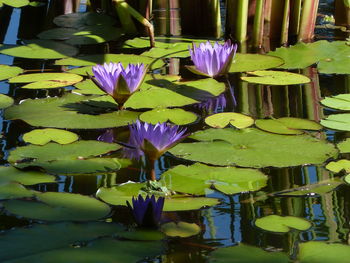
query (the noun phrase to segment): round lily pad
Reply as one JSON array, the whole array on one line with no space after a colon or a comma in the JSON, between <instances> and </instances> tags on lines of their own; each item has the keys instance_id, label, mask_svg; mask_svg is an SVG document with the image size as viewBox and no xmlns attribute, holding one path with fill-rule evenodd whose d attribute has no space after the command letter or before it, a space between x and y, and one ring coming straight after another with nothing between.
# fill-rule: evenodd
<instances>
[{"instance_id":1,"label":"round lily pad","mask_svg":"<svg viewBox=\"0 0 350 263\"><path fill-rule=\"evenodd\" d=\"M327 97L321 101L322 104L327 107L336 109L341 110L350 110L350 94L340 94L338 95L330 97Z\"/></svg>"},{"instance_id":2,"label":"round lily pad","mask_svg":"<svg viewBox=\"0 0 350 263\"><path fill-rule=\"evenodd\" d=\"M21 68L15 66L1 65L0 66L0 81L16 76L19 74L23 73L24 70Z\"/></svg>"},{"instance_id":3,"label":"round lily pad","mask_svg":"<svg viewBox=\"0 0 350 263\"><path fill-rule=\"evenodd\" d=\"M94 96L81 96L69 93L59 98L29 99L18 105L6 109L5 114L5 118L11 120L20 119L33 126L74 129L88 129L107 128L124 126L135 121L139 117L139 112L125 111L118 111L96 115L82 114L79 112L86 110L91 113L94 109L94 107L87 107L87 105L82 103L95 98ZM100 102L99 105L117 107L115 104Z\"/></svg>"},{"instance_id":4,"label":"round lily pad","mask_svg":"<svg viewBox=\"0 0 350 263\"><path fill-rule=\"evenodd\" d=\"M165 233L167 236L174 237L183 237L181 238L193 236L199 234L201 231L201 229L197 224L193 223L189 223L181 221L179 222L172 222L166 223L161 225L161 231Z\"/></svg>"},{"instance_id":5,"label":"round lily pad","mask_svg":"<svg viewBox=\"0 0 350 263\"><path fill-rule=\"evenodd\" d=\"M258 54L247 54L237 53L233 60L229 70L230 73L239 72L243 72L261 70L272 68L276 68L284 63L284 60L278 57Z\"/></svg>"},{"instance_id":6,"label":"round lily pad","mask_svg":"<svg viewBox=\"0 0 350 263\"><path fill-rule=\"evenodd\" d=\"M91 25L102 25L106 26L115 24L115 20L113 17L103 14L96 13L92 12L89 12L85 13L81 12L79 13L74 13L66 14L55 17L53 21L57 26L61 27L65 27L80 28L84 26Z\"/></svg>"},{"instance_id":7,"label":"round lily pad","mask_svg":"<svg viewBox=\"0 0 350 263\"><path fill-rule=\"evenodd\" d=\"M58 59L76 55L78 53L78 49L70 45L69 45L55 41L47 40L43 40L38 39L34 40L26 41L26 45L16 46L0 49L0 53L11 56L18 57L33 59Z\"/></svg>"},{"instance_id":8,"label":"round lily pad","mask_svg":"<svg viewBox=\"0 0 350 263\"><path fill-rule=\"evenodd\" d=\"M289 85L293 85L309 83L311 80L307 77L303 75L299 74L282 71L256 71L252 72L248 72L249 75L253 75L254 76L241 77L241 79L250 83L253 83L267 85L280 85L284 86Z\"/></svg>"},{"instance_id":9,"label":"round lily pad","mask_svg":"<svg viewBox=\"0 0 350 263\"><path fill-rule=\"evenodd\" d=\"M288 232L292 229L300 230L301 231L309 229L311 227L311 223L305 219L291 216L286 216L284 217L276 215L271 215L260 218L259 218L255 221L255 225L258 227L263 229L267 231L287 233Z\"/></svg>"},{"instance_id":10,"label":"round lily pad","mask_svg":"<svg viewBox=\"0 0 350 263\"><path fill-rule=\"evenodd\" d=\"M174 124L179 125L183 125L192 123L196 121L197 119L197 115L191 112L186 111L182 109L173 109L161 108L157 108L150 111L145 112L140 115L139 118L141 121L151 123L153 124L166 122L168 121Z\"/></svg>"},{"instance_id":11,"label":"round lily pad","mask_svg":"<svg viewBox=\"0 0 350 263\"><path fill-rule=\"evenodd\" d=\"M23 140L26 142L33 144L40 145L44 145L51 141L58 142L56 143L63 144L67 144L71 143L75 141L79 138L77 134L65 130L61 130L57 129L48 128L46 129L37 129L27 133L23 135Z\"/></svg>"},{"instance_id":12,"label":"round lily pad","mask_svg":"<svg viewBox=\"0 0 350 263\"><path fill-rule=\"evenodd\" d=\"M232 167L216 167L204 165L204 164L197 163L190 166L179 165L165 172L162 176L161 183L169 189L179 192L197 195L205 195L207 191L213 188L227 194L234 194L242 192L255 191L265 187L268 177L258 170Z\"/></svg>"},{"instance_id":13,"label":"round lily pad","mask_svg":"<svg viewBox=\"0 0 350 263\"><path fill-rule=\"evenodd\" d=\"M0 109L2 109L10 107L14 102L14 100L10 97L6 95L2 94L0 94Z\"/></svg>"},{"instance_id":14,"label":"round lily pad","mask_svg":"<svg viewBox=\"0 0 350 263\"><path fill-rule=\"evenodd\" d=\"M317 131L322 129L321 125L313 121L305 119L288 117L283 117L285 118L273 119L263 119L257 120L255 121L255 125L260 129L270 132L274 133L290 135L296 135L304 133L302 130L313 130Z\"/></svg>"},{"instance_id":15,"label":"round lily pad","mask_svg":"<svg viewBox=\"0 0 350 263\"><path fill-rule=\"evenodd\" d=\"M26 189L24 186L16 182L6 182L8 183L4 183L0 184L0 200L9 199L23 198L30 197L34 196L34 191Z\"/></svg>"},{"instance_id":16,"label":"round lily pad","mask_svg":"<svg viewBox=\"0 0 350 263\"><path fill-rule=\"evenodd\" d=\"M76 89L73 91L76 93L83 94L100 95L104 95L107 93L98 88L97 86L92 80L88 79L74 85Z\"/></svg>"},{"instance_id":17,"label":"round lily pad","mask_svg":"<svg viewBox=\"0 0 350 263\"><path fill-rule=\"evenodd\" d=\"M78 32L78 29L64 27L60 27L58 28L54 28L47 30L43 31L37 35L40 39L49 39L62 40L66 40L74 36L75 33Z\"/></svg>"},{"instance_id":18,"label":"round lily pad","mask_svg":"<svg viewBox=\"0 0 350 263\"><path fill-rule=\"evenodd\" d=\"M171 153L180 158L192 160L210 164L227 166L228 165L237 165L245 167L255 167L257 168L270 166L279 167L284 167L308 164L318 164L322 163L328 159L337 155L337 151L332 144L328 143L324 140L320 140L308 135L292 136L273 134L251 128L236 130L229 128L223 129L210 129L194 133L190 138L202 141L193 143L181 143L169 150ZM208 152L215 152L215 154L208 154Z\"/></svg>"},{"instance_id":19,"label":"round lily pad","mask_svg":"<svg viewBox=\"0 0 350 263\"><path fill-rule=\"evenodd\" d=\"M337 144L337 146L340 151L340 153L350 153L350 138L347 138L347 139Z\"/></svg>"},{"instance_id":20,"label":"round lily pad","mask_svg":"<svg viewBox=\"0 0 350 263\"><path fill-rule=\"evenodd\" d=\"M230 124L235 127L240 129L248 127L254 124L254 119L249 116L243 114L232 112L226 112L222 113L219 113L209 116L205 119L205 123L214 128L223 128Z\"/></svg>"},{"instance_id":21,"label":"round lily pad","mask_svg":"<svg viewBox=\"0 0 350 263\"><path fill-rule=\"evenodd\" d=\"M33 185L41 183L48 183L55 182L55 177L41 172L35 171L23 171L10 166L1 166L0 169L0 184L11 182L18 182L24 185Z\"/></svg>"},{"instance_id":22,"label":"round lily pad","mask_svg":"<svg viewBox=\"0 0 350 263\"><path fill-rule=\"evenodd\" d=\"M90 197L77 194L53 192L46 192L44 193L38 193L34 195L38 201L20 200L11 200L4 203L5 209L9 212L27 218L49 221L61 221L65 220L80 221L87 221L99 219L107 216L110 212L109 206L102 202Z\"/></svg>"},{"instance_id":23,"label":"round lily pad","mask_svg":"<svg viewBox=\"0 0 350 263\"><path fill-rule=\"evenodd\" d=\"M20 8L29 4L30 3L29 0L1 0L2 3L13 7L16 8Z\"/></svg>"},{"instance_id":24,"label":"round lily pad","mask_svg":"<svg viewBox=\"0 0 350 263\"><path fill-rule=\"evenodd\" d=\"M350 173L350 160L342 159L343 160L339 160L330 162L326 165L326 169L327 169L335 173L338 173L343 170L347 173Z\"/></svg>"},{"instance_id":25,"label":"round lily pad","mask_svg":"<svg viewBox=\"0 0 350 263\"><path fill-rule=\"evenodd\" d=\"M343 114L333 114L329 115L326 119L321 120L320 124L327 128L336 130L349 131L350 131L350 115L349 113L345 113Z\"/></svg>"}]
</instances>

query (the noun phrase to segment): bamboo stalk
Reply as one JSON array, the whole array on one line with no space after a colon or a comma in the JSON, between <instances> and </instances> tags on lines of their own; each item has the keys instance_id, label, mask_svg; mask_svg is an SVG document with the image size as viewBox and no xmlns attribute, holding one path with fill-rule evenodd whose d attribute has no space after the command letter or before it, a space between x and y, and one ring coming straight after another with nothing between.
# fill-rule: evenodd
<instances>
[{"instance_id":1,"label":"bamboo stalk","mask_svg":"<svg viewBox=\"0 0 350 263\"><path fill-rule=\"evenodd\" d=\"M261 47L263 42L264 24L264 10L265 0L256 0L255 14L254 18L253 35L253 46L256 47Z\"/></svg>"},{"instance_id":2,"label":"bamboo stalk","mask_svg":"<svg viewBox=\"0 0 350 263\"><path fill-rule=\"evenodd\" d=\"M319 0L304 0L303 3L302 11L301 16L300 27L298 37L298 41L300 42L304 42L308 41L312 39L314 35L314 31L318 8Z\"/></svg>"},{"instance_id":3,"label":"bamboo stalk","mask_svg":"<svg viewBox=\"0 0 350 263\"><path fill-rule=\"evenodd\" d=\"M246 40L247 34L248 11L249 4L249 0L237 0L237 19L236 24L235 37L238 42L243 42Z\"/></svg>"},{"instance_id":4,"label":"bamboo stalk","mask_svg":"<svg viewBox=\"0 0 350 263\"><path fill-rule=\"evenodd\" d=\"M299 31L300 24L301 8L302 4L302 0L292 0L291 2L290 9L291 7L290 13L291 13L289 30L289 34L292 35L298 35Z\"/></svg>"},{"instance_id":5,"label":"bamboo stalk","mask_svg":"<svg viewBox=\"0 0 350 263\"><path fill-rule=\"evenodd\" d=\"M290 0L285 0L284 7L283 17L282 24L281 33L281 37L280 44L282 45L286 45L288 41L288 33L289 25L290 7Z\"/></svg>"},{"instance_id":6,"label":"bamboo stalk","mask_svg":"<svg viewBox=\"0 0 350 263\"><path fill-rule=\"evenodd\" d=\"M215 38L220 38L221 36L221 22L220 5L220 1L218 0L213 0L209 2L210 5L210 9L213 10L213 25L215 26L214 30Z\"/></svg>"}]
</instances>

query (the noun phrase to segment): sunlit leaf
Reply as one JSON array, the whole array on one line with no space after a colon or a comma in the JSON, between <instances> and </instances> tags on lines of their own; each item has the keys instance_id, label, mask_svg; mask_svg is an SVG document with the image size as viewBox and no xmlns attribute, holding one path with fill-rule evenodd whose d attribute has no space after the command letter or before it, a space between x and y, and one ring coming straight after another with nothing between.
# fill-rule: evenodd
<instances>
[{"instance_id":1,"label":"sunlit leaf","mask_svg":"<svg viewBox=\"0 0 350 263\"><path fill-rule=\"evenodd\" d=\"M241 79L250 83L253 83L267 85L283 85L283 86L309 83L311 80L307 77L303 75L299 74L282 71L256 71L252 72L248 72L249 75L253 75L254 76L241 77Z\"/></svg>"},{"instance_id":2,"label":"sunlit leaf","mask_svg":"<svg viewBox=\"0 0 350 263\"><path fill-rule=\"evenodd\" d=\"M343 170L347 173L350 173L350 160L342 159L343 160L339 160L330 162L326 165L326 169L327 169L335 173L338 173Z\"/></svg>"},{"instance_id":3,"label":"sunlit leaf","mask_svg":"<svg viewBox=\"0 0 350 263\"><path fill-rule=\"evenodd\" d=\"M16 182L9 182L5 183L1 183L0 186L0 200L9 199L23 198L30 197L34 196L34 191L26 189L24 186Z\"/></svg>"},{"instance_id":4,"label":"sunlit leaf","mask_svg":"<svg viewBox=\"0 0 350 263\"><path fill-rule=\"evenodd\" d=\"M336 109L341 110L350 110L350 94L340 94L338 95L330 97L327 97L321 101L322 104L327 107Z\"/></svg>"},{"instance_id":5,"label":"sunlit leaf","mask_svg":"<svg viewBox=\"0 0 350 263\"><path fill-rule=\"evenodd\" d=\"M0 184L11 182L18 182L24 185L33 185L41 183L48 183L55 182L55 177L41 172L35 171L23 171L10 166L1 166L0 169Z\"/></svg>"},{"instance_id":6,"label":"sunlit leaf","mask_svg":"<svg viewBox=\"0 0 350 263\"><path fill-rule=\"evenodd\" d=\"M53 21L57 26L64 27L80 28L86 26L94 25L98 25L109 26L114 24L115 23L115 19L111 16L110 16L103 14L92 12L81 12L79 13L74 13L66 14L55 17Z\"/></svg>"},{"instance_id":7,"label":"sunlit leaf","mask_svg":"<svg viewBox=\"0 0 350 263\"><path fill-rule=\"evenodd\" d=\"M350 139L348 138L343 141L337 144L337 146L340 151L340 153L350 153Z\"/></svg>"},{"instance_id":8,"label":"sunlit leaf","mask_svg":"<svg viewBox=\"0 0 350 263\"><path fill-rule=\"evenodd\" d=\"M342 114L332 114L326 117L328 118L321 120L320 124L327 128L336 130L349 131L350 131L350 115L349 113L346 113Z\"/></svg>"},{"instance_id":9,"label":"sunlit leaf","mask_svg":"<svg viewBox=\"0 0 350 263\"><path fill-rule=\"evenodd\" d=\"M24 70L21 68L15 66L1 65L0 66L0 81L16 76L19 74L23 73Z\"/></svg>"},{"instance_id":10,"label":"sunlit leaf","mask_svg":"<svg viewBox=\"0 0 350 263\"><path fill-rule=\"evenodd\" d=\"M205 119L205 123L214 128L223 128L230 124L235 127L240 129L249 127L250 126L254 124L254 119L249 116L243 114L232 112L222 112L224 113L219 113L209 116Z\"/></svg>"},{"instance_id":11,"label":"sunlit leaf","mask_svg":"<svg viewBox=\"0 0 350 263\"><path fill-rule=\"evenodd\" d=\"M23 140L26 142L33 144L40 145L44 145L51 141L56 142L60 144L69 144L79 139L78 135L74 133L69 131L56 129L49 128L47 129L39 129L33 130L23 135Z\"/></svg>"},{"instance_id":12,"label":"sunlit leaf","mask_svg":"<svg viewBox=\"0 0 350 263\"><path fill-rule=\"evenodd\" d=\"M161 231L165 233L167 236L174 237L188 237L196 235L200 233L201 229L197 224L193 223L189 223L181 221L179 222L171 222L161 225Z\"/></svg>"},{"instance_id":13,"label":"sunlit leaf","mask_svg":"<svg viewBox=\"0 0 350 263\"><path fill-rule=\"evenodd\" d=\"M29 0L1 0L2 3L13 7L18 8L28 5L30 3Z\"/></svg>"},{"instance_id":14,"label":"sunlit leaf","mask_svg":"<svg viewBox=\"0 0 350 263\"><path fill-rule=\"evenodd\" d=\"M13 98L10 97L6 95L2 94L0 94L0 109L2 109L10 107L14 102Z\"/></svg>"},{"instance_id":15,"label":"sunlit leaf","mask_svg":"<svg viewBox=\"0 0 350 263\"><path fill-rule=\"evenodd\" d=\"M291 216L286 216L284 217L276 215L270 215L260 218L256 219L255 224L258 227L263 229L267 231L276 232L281 232L285 233L290 231L292 229L300 230L301 231L309 229L311 227L311 223L305 219Z\"/></svg>"},{"instance_id":16,"label":"sunlit leaf","mask_svg":"<svg viewBox=\"0 0 350 263\"><path fill-rule=\"evenodd\" d=\"M186 111L182 109L173 109L161 108L157 108L143 113L139 116L139 120L153 124L166 122L168 121L174 124L179 125L183 125L192 123L196 121L198 117L197 116L197 115L191 112Z\"/></svg>"},{"instance_id":17,"label":"sunlit leaf","mask_svg":"<svg viewBox=\"0 0 350 263\"><path fill-rule=\"evenodd\" d=\"M247 54L237 53L233 61L229 70L229 72L233 73L236 72L243 72L261 70L272 68L276 68L284 63L283 59L277 57L265 55L257 54Z\"/></svg>"}]
</instances>

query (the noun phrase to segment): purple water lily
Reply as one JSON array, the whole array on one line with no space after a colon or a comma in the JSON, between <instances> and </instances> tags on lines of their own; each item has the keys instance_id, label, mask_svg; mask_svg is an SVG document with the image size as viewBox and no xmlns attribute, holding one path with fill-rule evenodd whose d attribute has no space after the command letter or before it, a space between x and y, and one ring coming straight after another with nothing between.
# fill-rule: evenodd
<instances>
[{"instance_id":1,"label":"purple water lily","mask_svg":"<svg viewBox=\"0 0 350 263\"><path fill-rule=\"evenodd\" d=\"M222 45L217 42L213 45L208 41L205 43L200 43L198 47L194 44L192 48L189 49L194 66L187 66L188 69L194 73L197 74L215 78L221 75L227 74L231 64L232 60L236 53L237 45L232 45L230 39Z\"/></svg>"},{"instance_id":2,"label":"purple water lily","mask_svg":"<svg viewBox=\"0 0 350 263\"><path fill-rule=\"evenodd\" d=\"M143 195L138 195L138 198L132 198L132 206L127 200L126 202L129 208L132 212L135 220L138 226L145 227L155 227L159 225L164 204L164 197L158 197L157 201L153 194L150 198L148 195L145 199L141 196Z\"/></svg>"},{"instance_id":3,"label":"purple water lily","mask_svg":"<svg viewBox=\"0 0 350 263\"><path fill-rule=\"evenodd\" d=\"M114 141L114 133L113 129L107 129L104 133L99 136L98 136L97 140L100 141L106 142L109 143L113 143Z\"/></svg>"},{"instance_id":4,"label":"purple water lily","mask_svg":"<svg viewBox=\"0 0 350 263\"><path fill-rule=\"evenodd\" d=\"M204 110L209 113L216 113L224 110L227 104L227 100L226 99L225 94L222 94L217 97L210 98L205 101L198 103L194 105L195 107L201 109L199 110Z\"/></svg>"},{"instance_id":5,"label":"purple water lily","mask_svg":"<svg viewBox=\"0 0 350 263\"><path fill-rule=\"evenodd\" d=\"M138 90L145 76L147 71L147 67L142 64L129 64L125 69L121 63L114 63L112 62L108 64L106 62L102 65L97 65L92 68L95 78L91 78L96 85L102 90L112 96L119 105L123 105L128 98L129 98L131 94Z\"/></svg>"}]
</instances>

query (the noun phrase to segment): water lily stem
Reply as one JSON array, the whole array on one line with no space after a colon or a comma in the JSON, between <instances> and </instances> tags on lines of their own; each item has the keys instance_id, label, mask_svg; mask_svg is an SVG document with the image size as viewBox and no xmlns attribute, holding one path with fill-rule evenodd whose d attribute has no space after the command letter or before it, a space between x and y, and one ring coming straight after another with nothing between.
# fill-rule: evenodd
<instances>
[{"instance_id":1,"label":"water lily stem","mask_svg":"<svg viewBox=\"0 0 350 263\"><path fill-rule=\"evenodd\" d=\"M150 160L150 170L151 168L150 173L151 179L152 181L156 181L156 177L155 166L155 161L157 160L151 159Z\"/></svg>"}]
</instances>

